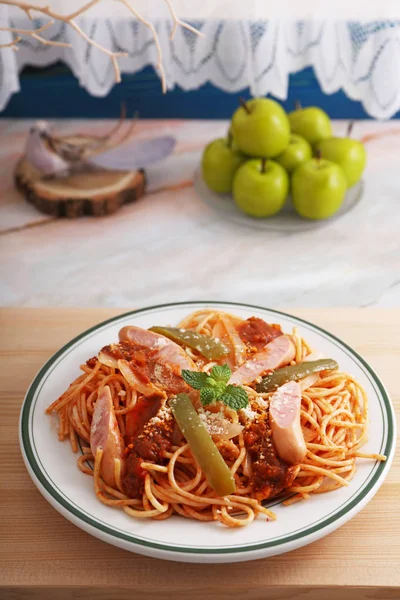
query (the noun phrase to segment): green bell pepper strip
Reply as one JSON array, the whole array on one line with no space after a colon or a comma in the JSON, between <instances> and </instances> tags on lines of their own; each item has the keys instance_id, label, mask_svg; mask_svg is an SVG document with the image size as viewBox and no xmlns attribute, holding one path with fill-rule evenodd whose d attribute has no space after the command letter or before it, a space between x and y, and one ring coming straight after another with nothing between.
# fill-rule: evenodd
<instances>
[{"instance_id":1,"label":"green bell pepper strip","mask_svg":"<svg viewBox=\"0 0 400 600\"><path fill-rule=\"evenodd\" d=\"M288 366L276 370L264 377L256 387L256 391L260 393L266 393L276 389L289 381L298 381L314 373L321 371L338 369L338 363L332 359L319 359L321 360L309 361L305 361L296 365Z\"/></svg>"},{"instance_id":2,"label":"green bell pepper strip","mask_svg":"<svg viewBox=\"0 0 400 600\"><path fill-rule=\"evenodd\" d=\"M200 466L211 488L220 496L226 496L234 493L236 488L235 480L229 468L222 457L218 449L193 406L188 394L183 393L178 395L169 402L174 416L184 437L187 441L193 455Z\"/></svg>"},{"instance_id":3,"label":"green bell pepper strip","mask_svg":"<svg viewBox=\"0 0 400 600\"><path fill-rule=\"evenodd\" d=\"M185 345L192 349L199 351L203 356L210 360L218 359L225 355L229 354L229 350L222 342L217 339L191 330L187 330L180 328L171 327L153 326L150 331L160 334L181 345Z\"/></svg>"}]
</instances>

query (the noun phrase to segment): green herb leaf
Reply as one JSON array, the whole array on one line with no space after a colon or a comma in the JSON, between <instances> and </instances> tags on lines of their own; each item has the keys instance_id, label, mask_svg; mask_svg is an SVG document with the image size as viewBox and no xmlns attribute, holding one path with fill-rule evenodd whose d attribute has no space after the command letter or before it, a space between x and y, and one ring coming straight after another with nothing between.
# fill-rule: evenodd
<instances>
[{"instance_id":1,"label":"green herb leaf","mask_svg":"<svg viewBox=\"0 0 400 600\"><path fill-rule=\"evenodd\" d=\"M224 382L220 382L216 384L214 388L215 394L216 399L219 399L223 393L224 393L226 388L226 384Z\"/></svg>"},{"instance_id":2,"label":"green herb leaf","mask_svg":"<svg viewBox=\"0 0 400 600\"><path fill-rule=\"evenodd\" d=\"M204 372L199 372L188 370L182 370L182 376L185 382L192 388L200 391L203 387L207 386L208 374Z\"/></svg>"},{"instance_id":3,"label":"green herb leaf","mask_svg":"<svg viewBox=\"0 0 400 600\"><path fill-rule=\"evenodd\" d=\"M247 392L243 388L232 385L228 385L225 390L223 394L218 399L223 402L228 406L237 411L238 410L247 406L249 402Z\"/></svg>"},{"instance_id":4,"label":"green herb leaf","mask_svg":"<svg viewBox=\"0 0 400 600\"><path fill-rule=\"evenodd\" d=\"M208 405L212 403L215 399L215 393L214 388L209 387L205 387L201 389L200 394L200 399L203 405Z\"/></svg>"},{"instance_id":5,"label":"green herb leaf","mask_svg":"<svg viewBox=\"0 0 400 600\"><path fill-rule=\"evenodd\" d=\"M211 370L210 375L215 381L220 382L226 384L229 380L231 376L231 370L228 365L224 364L225 365L215 365Z\"/></svg>"},{"instance_id":6,"label":"green herb leaf","mask_svg":"<svg viewBox=\"0 0 400 600\"><path fill-rule=\"evenodd\" d=\"M187 370L182 370L182 376L186 383L192 388L200 391L200 399L203 405L208 405L218 400L235 410L238 410L248 405L248 397L247 393L243 388L233 385L227 385L231 375L231 369L226 365L217 365L213 367L209 375L207 373Z\"/></svg>"}]
</instances>

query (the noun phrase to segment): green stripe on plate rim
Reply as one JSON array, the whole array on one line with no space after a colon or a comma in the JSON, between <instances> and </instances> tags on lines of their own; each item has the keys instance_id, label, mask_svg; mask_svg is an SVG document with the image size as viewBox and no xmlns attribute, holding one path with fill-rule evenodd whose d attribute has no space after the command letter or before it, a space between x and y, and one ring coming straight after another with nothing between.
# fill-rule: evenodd
<instances>
[{"instance_id":1,"label":"green stripe on plate rim","mask_svg":"<svg viewBox=\"0 0 400 600\"><path fill-rule=\"evenodd\" d=\"M34 411L31 411L33 400L38 397L37 391L43 379L50 369L68 350L72 351L74 346L92 333L127 316L156 311L161 309L182 307L186 306L190 308L220 305L267 311L285 317L321 334L337 345L356 361L365 373L378 395L383 421L383 439L380 451L389 459L394 449L394 422L391 402L381 381L365 360L347 344L329 332L307 321L284 312L254 305L233 302L213 301L189 301L163 304L127 312L99 323L77 336L65 345L47 361L33 381L26 395L21 411L20 430L21 438L26 457L35 476L41 485L52 498L72 515L94 528L110 536L142 546L178 553L207 554L225 554L255 551L285 544L310 535L327 527L353 509L373 488L387 467L387 463L378 463L359 489L342 505L316 523L302 530L266 542L220 548L210 548L175 546L144 539L98 522L81 509L74 506L72 502L62 496L49 481L37 461L33 450L29 427ZM385 415L388 427L386 445L383 449L386 431ZM381 400L383 400L386 409L384 412Z\"/></svg>"}]
</instances>

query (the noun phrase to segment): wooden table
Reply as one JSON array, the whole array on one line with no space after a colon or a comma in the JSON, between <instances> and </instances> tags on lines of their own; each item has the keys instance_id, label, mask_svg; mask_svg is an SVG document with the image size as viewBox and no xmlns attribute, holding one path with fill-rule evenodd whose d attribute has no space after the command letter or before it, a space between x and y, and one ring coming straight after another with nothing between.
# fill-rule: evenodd
<instances>
[{"instance_id":1,"label":"wooden table","mask_svg":"<svg viewBox=\"0 0 400 600\"><path fill-rule=\"evenodd\" d=\"M114 600L144 598L148 600L182 599L249 600L311 600L400 599L400 462L397 455L386 481L370 504L350 522L324 539L291 553L258 561L232 565L198 565L166 562L132 554L99 541L80 530L59 515L43 498L33 485L24 467L18 444L18 415L26 389L41 365L59 347L84 329L119 312L114 309L3 309L0 313L0 354L1 360L0 399L1 403L0 430L1 473L0 482L0 599L79 599ZM312 320L347 341L371 363L385 383L396 407L400 411L399 361L400 357L400 309L308 309L291 311L296 315Z\"/></svg>"}]
</instances>

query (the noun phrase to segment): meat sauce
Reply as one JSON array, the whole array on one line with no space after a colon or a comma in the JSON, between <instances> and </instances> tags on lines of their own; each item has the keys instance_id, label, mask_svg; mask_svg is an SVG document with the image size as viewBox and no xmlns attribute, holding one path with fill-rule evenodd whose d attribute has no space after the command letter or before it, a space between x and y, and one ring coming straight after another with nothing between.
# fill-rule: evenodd
<instances>
[{"instance_id":1,"label":"meat sauce","mask_svg":"<svg viewBox=\"0 0 400 600\"><path fill-rule=\"evenodd\" d=\"M156 416L161 406L161 401L158 396L145 398L140 398L132 411L127 414L126 425L127 432L125 438L127 446L126 474L123 481L126 494L131 498L141 498L144 490L144 484L147 471L141 467L142 461L164 465L165 461L164 452L170 450L172 444L171 440L174 432L174 421L170 410L163 408L164 414L160 419Z\"/></svg>"},{"instance_id":2,"label":"meat sauce","mask_svg":"<svg viewBox=\"0 0 400 600\"><path fill-rule=\"evenodd\" d=\"M96 365L98 361L98 358L96 357L92 357L86 361L86 363L88 367L93 369Z\"/></svg>"},{"instance_id":3,"label":"meat sauce","mask_svg":"<svg viewBox=\"0 0 400 600\"><path fill-rule=\"evenodd\" d=\"M254 348L258 351L275 338L284 335L279 324L269 324L257 317L251 317L238 326L237 330L243 342Z\"/></svg>"},{"instance_id":4,"label":"meat sauce","mask_svg":"<svg viewBox=\"0 0 400 600\"><path fill-rule=\"evenodd\" d=\"M161 407L161 398L155 394L154 396L144 397L139 399L133 409L128 412L126 416L126 436L128 444L132 442L134 437L141 431L149 420L157 414Z\"/></svg>"},{"instance_id":5,"label":"meat sauce","mask_svg":"<svg viewBox=\"0 0 400 600\"><path fill-rule=\"evenodd\" d=\"M264 500L275 496L291 485L295 477L297 468L291 467L279 457L273 442L271 431L269 424L269 413L260 415L255 420L246 424L244 431L244 438L245 444L252 460L252 474L250 481L255 497L259 500Z\"/></svg>"}]
</instances>

